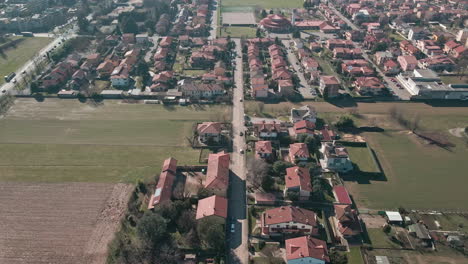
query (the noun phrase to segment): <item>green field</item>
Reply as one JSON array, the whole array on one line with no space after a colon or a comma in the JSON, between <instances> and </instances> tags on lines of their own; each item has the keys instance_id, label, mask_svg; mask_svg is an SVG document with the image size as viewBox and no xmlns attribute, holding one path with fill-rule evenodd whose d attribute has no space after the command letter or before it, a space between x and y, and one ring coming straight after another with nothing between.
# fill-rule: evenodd
<instances>
[{"instance_id":1,"label":"green field","mask_svg":"<svg viewBox=\"0 0 468 264\"><path fill-rule=\"evenodd\" d=\"M115 101L105 101L104 105L96 106L80 103L76 100L47 99L41 103L28 99L18 99L5 117L0 120L0 181L29 181L52 182L78 181L101 182L134 182L139 178L148 179L158 173L164 159L171 156L179 160L179 164L198 164L199 150L191 149L186 138L191 134L191 128L195 122L219 119L221 114L230 115L226 107L218 106L198 108L194 107L165 107L160 105L122 104Z\"/></svg>"},{"instance_id":2,"label":"green field","mask_svg":"<svg viewBox=\"0 0 468 264\"><path fill-rule=\"evenodd\" d=\"M346 148L349 154L349 156L351 160L355 165L359 171L363 172L372 173L379 173L379 170L372 158L370 151L366 147L346 146Z\"/></svg>"},{"instance_id":3,"label":"green field","mask_svg":"<svg viewBox=\"0 0 468 264\"><path fill-rule=\"evenodd\" d=\"M53 40L52 38L34 37L23 38L25 39L15 48L10 48L0 54L0 76L3 78L0 78L0 85L5 82L3 76L7 75L12 72L16 71L31 58L44 47Z\"/></svg>"},{"instance_id":4,"label":"green field","mask_svg":"<svg viewBox=\"0 0 468 264\"><path fill-rule=\"evenodd\" d=\"M297 8L302 7L303 3L303 0L292 0L288 1L274 0L222 0L221 3L222 7L239 6L257 6L264 9L279 8Z\"/></svg>"},{"instance_id":5,"label":"green field","mask_svg":"<svg viewBox=\"0 0 468 264\"><path fill-rule=\"evenodd\" d=\"M446 84L468 84L468 75L464 76L440 76L441 80Z\"/></svg>"},{"instance_id":6,"label":"green field","mask_svg":"<svg viewBox=\"0 0 468 264\"><path fill-rule=\"evenodd\" d=\"M369 228L371 229L367 229L367 231L373 247L382 248L401 248L399 245L391 241L388 235L380 228Z\"/></svg>"},{"instance_id":7,"label":"green field","mask_svg":"<svg viewBox=\"0 0 468 264\"><path fill-rule=\"evenodd\" d=\"M350 252L347 253L348 259L348 263L351 264L363 264L364 262L362 257L361 252L359 247L350 247Z\"/></svg>"},{"instance_id":8,"label":"green field","mask_svg":"<svg viewBox=\"0 0 468 264\"><path fill-rule=\"evenodd\" d=\"M248 27L231 26L229 27L224 27L220 29L220 37L225 37L230 36L234 38L238 38L242 37L249 38L255 38L256 36L256 28Z\"/></svg>"}]
</instances>

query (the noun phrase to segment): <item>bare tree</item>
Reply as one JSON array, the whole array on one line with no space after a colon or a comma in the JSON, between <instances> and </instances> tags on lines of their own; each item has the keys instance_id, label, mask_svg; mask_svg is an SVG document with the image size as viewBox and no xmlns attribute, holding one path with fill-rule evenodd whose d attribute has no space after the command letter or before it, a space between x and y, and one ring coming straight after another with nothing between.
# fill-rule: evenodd
<instances>
[{"instance_id":1,"label":"bare tree","mask_svg":"<svg viewBox=\"0 0 468 264\"><path fill-rule=\"evenodd\" d=\"M266 177L269 177L269 173L271 168L271 166L263 160L261 159L249 159L247 162L248 173L247 174L247 181L252 187L256 189L260 188L263 182Z\"/></svg>"}]
</instances>

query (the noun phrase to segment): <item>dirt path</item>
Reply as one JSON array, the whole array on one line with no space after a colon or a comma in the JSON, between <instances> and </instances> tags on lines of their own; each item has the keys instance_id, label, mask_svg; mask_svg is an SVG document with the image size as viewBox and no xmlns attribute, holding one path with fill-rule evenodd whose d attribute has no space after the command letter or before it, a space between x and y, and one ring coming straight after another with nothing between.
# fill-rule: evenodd
<instances>
[{"instance_id":1,"label":"dirt path","mask_svg":"<svg viewBox=\"0 0 468 264\"><path fill-rule=\"evenodd\" d=\"M449 133L456 137L461 138L467 135L465 133L465 128L452 128L454 129L449 129Z\"/></svg>"},{"instance_id":2,"label":"dirt path","mask_svg":"<svg viewBox=\"0 0 468 264\"><path fill-rule=\"evenodd\" d=\"M95 264L102 264L106 263L108 245L114 237L115 233L119 228L121 219L125 213L129 197L134 188L132 185L124 184L116 184L113 189L103 209L98 217L96 225L85 247L85 254L87 257L86 263Z\"/></svg>"}]
</instances>

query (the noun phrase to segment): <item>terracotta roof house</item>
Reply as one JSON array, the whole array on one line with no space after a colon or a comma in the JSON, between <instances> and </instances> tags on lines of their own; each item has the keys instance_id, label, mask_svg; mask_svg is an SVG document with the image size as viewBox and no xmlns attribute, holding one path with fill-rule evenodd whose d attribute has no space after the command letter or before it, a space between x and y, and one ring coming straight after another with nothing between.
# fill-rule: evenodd
<instances>
[{"instance_id":1,"label":"terracotta roof house","mask_svg":"<svg viewBox=\"0 0 468 264\"><path fill-rule=\"evenodd\" d=\"M127 44L134 44L136 40L135 38L135 34L131 33L126 33L122 35L122 42L126 43Z\"/></svg>"},{"instance_id":2,"label":"terracotta roof house","mask_svg":"<svg viewBox=\"0 0 468 264\"><path fill-rule=\"evenodd\" d=\"M286 258L289 264L309 263L318 264L322 264L329 263L330 259L328 253L326 242L309 236L304 236L285 240Z\"/></svg>"},{"instance_id":3,"label":"terracotta roof house","mask_svg":"<svg viewBox=\"0 0 468 264\"><path fill-rule=\"evenodd\" d=\"M291 111L290 116L290 120L293 124L294 123L304 120L314 123L316 122L317 114L316 109L313 107L309 105L305 105L298 108L292 108Z\"/></svg>"},{"instance_id":4,"label":"terracotta roof house","mask_svg":"<svg viewBox=\"0 0 468 264\"><path fill-rule=\"evenodd\" d=\"M276 201L276 197L274 194L270 193L257 193L259 192L255 193L255 204L264 205L274 205Z\"/></svg>"},{"instance_id":5,"label":"terracotta roof house","mask_svg":"<svg viewBox=\"0 0 468 264\"><path fill-rule=\"evenodd\" d=\"M271 141L257 141L255 144L255 157L259 159L271 159L273 155L273 150Z\"/></svg>"},{"instance_id":6,"label":"terracotta roof house","mask_svg":"<svg viewBox=\"0 0 468 264\"><path fill-rule=\"evenodd\" d=\"M357 213L357 211L351 208L351 205L336 204L334 205L335 213L336 225L339 232L345 239L349 239L362 233L362 229Z\"/></svg>"},{"instance_id":7,"label":"terracotta roof house","mask_svg":"<svg viewBox=\"0 0 468 264\"><path fill-rule=\"evenodd\" d=\"M229 182L229 171L230 155L224 151L219 153L213 154L209 154L206 178L204 185L205 188L211 191L215 194L225 197L227 190Z\"/></svg>"},{"instance_id":8,"label":"terracotta roof house","mask_svg":"<svg viewBox=\"0 0 468 264\"><path fill-rule=\"evenodd\" d=\"M281 79L277 81L278 83L278 92L282 94L283 95L290 95L294 93L294 85L291 79Z\"/></svg>"},{"instance_id":9,"label":"terracotta roof house","mask_svg":"<svg viewBox=\"0 0 468 264\"><path fill-rule=\"evenodd\" d=\"M385 61L383 65L384 71L386 74L391 75L398 74L400 70L399 69L399 65L392 59L393 60L389 60Z\"/></svg>"},{"instance_id":10,"label":"terracotta roof house","mask_svg":"<svg viewBox=\"0 0 468 264\"><path fill-rule=\"evenodd\" d=\"M287 238L285 242L286 254L286 259L288 262L288 264L310 263L317 264L324 264L330 262L330 257L328 256L327 243L322 240L308 236L299 237L288 239Z\"/></svg>"},{"instance_id":11,"label":"terracotta roof house","mask_svg":"<svg viewBox=\"0 0 468 264\"><path fill-rule=\"evenodd\" d=\"M456 65L454 61L446 55L437 55L439 56L435 56L427 58L422 59L418 61L418 66L424 69L430 69L434 71L452 71L454 70Z\"/></svg>"},{"instance_id":12,"label":"terracotta roof house","mask_svg":"<svg viewBox=\"0 0 468 264\"><path fill-rule=\"evenodd\" d=\"M320 150L322 158L320 160L321 165L323 169L325 169L340 172L348 172L353 170L353 166L347 151L345 147L337 144L334 142L322 142Z\"/></svg>"},{"instance_id":13,"label":"terracotta roof house","mask_svg":"<svg viewBox=\"0 0 468 264\"><path fill-rule=\"evenodd\" d=\"M196 220L197 220L209 217L213 218L222 219L222 221L227 218L228 210L228 200L220 196L215 195L199 200L198 203L196 215Z\"/></svg>"},{"instance_id":14,"label":"terracotta roof house","mask_svg":"<svg viewBox=\"0 0 468 264\"><path fill-rule=\"evenodd\" d=\"M338 139L336 134L333 130L329 129L329 126L327 125L326 124L322 130L321 130L319 135L320 135L322 141L332 141Z\"/></svg>"},{"instance_id":15,"label":"terracotta roof house","mask_svg":"<svg viewBox=\"0 0 468 264\"><path fill-rule=\"evenodd\" d=\"M314 135L314 132L315 124L307 120L302 120L298 122L297 122L293 125L294 133L297 136L303 134Z\"/></svg>"},{"instance_id":16,"label":"terracotta roof house","mask_svg":"<svg viewBox=\"0 0 468 264\"><path fill-rule=\"evenodd\" d=\"M361 95L366 94L376 95L380 94L384 91L385 87L378 77L359 77L354 81L355 86Z\"/></svg>"},{"instance_id":17,"label":"terracotta roof house","mask_svg":"<svg viewBox=\"0 0 468 264\"><path fill-rule=\"evenodd\" d=\"M291 167L286 169L285 183L285 187L284 191L285 195L288 191L295 191L299 193L300 200L307 200L310 196L311 191L312 193L312 187L310 174L308 168L300 167Z\"/></svg>"},{"instance_id":18,"label":"terracotta roof house","mask_svg":"<svg viewBox=\"0 0 468 264\"><path fill-rule=\"evenodd\" d=\"M319 88L322 94L327 97L331 98L332 97L336 97L340 94L339 93L340 84L338 80L335 76L321 76L320 79L320 83Z\"/></svg>"},{"instance_id":19,"label":"terracotta roof house","mask_svg":"<svg viewBox=\"0 0 468 264\"><path fill-rule=\"evenodd\" d=\"M264 119L262 122L256 123L253 124L254 132L255 136L256 136L263 139L274 139L278 137L279 133L281 133L282 129L281 128L281 124L278 123L274 121L270 122L266 122Z\"/></svg>"},{"instance_id":20,"label":"terracotta roof house","mask_svg":"<svg viewBox=\"0 0 468 264\"><path fill-rule=\"evenodd\" d=\"M307 145L304 143L293 143L295 144L290 144L289 149L289 158L291 162L297 164L301 162L305 162L309 160L310 156Z\"/></svg>"},{"instance_id":21,"label":"terracotta roof house","mask_svg":"<svg viewBox=\"0 0 468 264\"><path fill-rule=\"evenodd\" d=\"M310 71L315 71L319 70L319 63L314 59L310 57L307 57L302 60L302 64L305 70L305 71L312 72Z\"/></svg>"},{"instance_id":22,"label":"terracotta roof house","mask_svg":"<svg viewBox=\"0 0 468 264\"><path fill-rule=\"evenodd\" d=\"M219 142L221 139L221 132L222 128L221 127L221 123L217 122L204 122L197 125L197 131L198 137L200 141L205 143L208 142Z\"/></svg>"},{"instance_id":23,"label":"terracotta roof house","mask_svg":"<svg viewBox=\"0 0 468 264\"><path fill-rule=\"evenodd\" d=\"M288 19L281 15L277 14L270 14L259 22L260 27L270 32L278 33L282 33L289 32L292 26L290 21Z\"/></svg>"},{"instance_id":24,"label":"terracotta roof house","mask_svg":"<svg viewBox=\"0 0 468 264\"><path fill-rule=\"evenodd\" d=\"M261 220L262 235L273 235L285 233L294 234L312 234L316 232L316 228L317 224L316 215L314 212L309 210L291 206L282 206L277 208L269 209L262 213Z\"/></svg>"},{"instance_id":25,"label":"terracotta roof house","mask_svg":"<svg viewBox=\"0 0 468 264\"><path fill-rule=\"evenodd\" d=\"M148 209L153 209L157 205L164 202L171 201L173 184L175 179L175 173L177 166L177 160L173 159L174 158L169 158L164 161L163 168L158 180L155 191L153 195L151 195L150 200L148 205Z\"/></svg>"},{"instance_id":26,"label":"terracotta roof house","mask_svg":"<svg viewBox=\"0 0 468 264\"><path fill-rule=\"evenodd\" d=\"M341 185L337 185L333 187L333 193L335 197L336 203L340 204L351 205L352 203L352 201L347 190L346 190L345 186Z\"/></svg>"},{"instance_id":27,"label":"terracotta roof house","mask_svg":"<svg viewBox=\"0 0 468 264\"><path fill-rule=\"evenodd\" d=\"M397 60L399 63L403 71L411 71L417 68L418 64L418 62L415 56L407 55L403 55L405 56L398 56Z\"/></svg>"}]
</instances>

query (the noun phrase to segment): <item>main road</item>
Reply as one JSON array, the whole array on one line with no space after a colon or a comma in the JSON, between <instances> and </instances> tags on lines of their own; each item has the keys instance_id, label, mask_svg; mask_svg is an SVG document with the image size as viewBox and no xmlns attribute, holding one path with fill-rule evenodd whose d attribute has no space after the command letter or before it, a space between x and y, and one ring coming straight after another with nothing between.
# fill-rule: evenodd
<instances>
[{"instance_id":1,"label":"main road","mask_svg":"<svg viewBox=\"0 0 468 264\"><path fill-rule=\"evenodd\" d=\"M62 39L66 39L75 35L75 30L68 30L61 35L56 36L56 38L46 46L39 51L38 54L29 60L18 69L16 71L16 77L12 79L16 79L16 83L20 83L23 78L22 72L26 72L25 76L31 73L35 70L34 65L39 63L46 59L45 57L47 52L50 51L56 47L63 45ZM0 96L7 94L12 92L16 84L11 81L4 84L0 87ZM49 37L54 34L46 33L39 33L34 35L36 37Z\"/></svg>"},{"instance_id":2,"label":"main road","mask_svg":"<svg viewBox=\"0 0 468 264\"><path fill-rule=\"evenodd\" d=\"M245 133L244 118L244 106L243 101L244 97L243 88L243 82L242 49L240 39L233 39L236 45L235 49L240 58L236 55L235 62L235 66L234 79L235 85L233 89L232 129L233 149L231 160L231 171L229 189L229 210L228 214L229 218L227 222L228 226L228 234L227 239L229 252L228 259L228 263L238 263L247 264L249 256L248 247L248 230L247 207L246 182L246 164L244 154L240 152L245 149L246 144L244 136L240 136L240 132ZM234 224L234 233L231 229L232 224Z\"/></svg>"}]
</instances>

